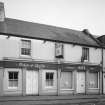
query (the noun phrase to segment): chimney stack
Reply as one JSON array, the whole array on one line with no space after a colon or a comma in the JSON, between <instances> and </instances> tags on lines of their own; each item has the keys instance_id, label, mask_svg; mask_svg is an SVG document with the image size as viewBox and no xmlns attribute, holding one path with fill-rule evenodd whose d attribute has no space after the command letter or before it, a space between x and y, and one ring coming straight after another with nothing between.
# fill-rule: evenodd
<instances>
[{"instance_id":1,"label":"chimney stack","mask_svg":"<svg viewBox=\"0 0 105 105\"><path fill-rule=\"evenodd\" d=\"M5 12L4 7L4 3L0 2L0 22L3 22L5 19Z\"/></svg>"}]
</instances>

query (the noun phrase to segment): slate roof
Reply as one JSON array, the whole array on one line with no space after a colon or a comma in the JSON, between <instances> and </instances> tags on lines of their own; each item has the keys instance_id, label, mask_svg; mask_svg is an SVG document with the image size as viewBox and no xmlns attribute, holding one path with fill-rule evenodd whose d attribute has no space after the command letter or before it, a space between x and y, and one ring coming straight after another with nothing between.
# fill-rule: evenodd
<instances>
[{"instance_id":1,"label":"slate roof","mask_svg":"<svg viewBox=\"0 0 105 105\"><path fill-rule=\"evenodd\" d=\"M28 22L15 19L5 18L5 21L4 22L0 22L0 31L1 35L3 32L3 34L15 36L20 37L24 37L36 39L42 39L52 41L57 41L67 43L77 44L80 45L91 46L100 47L98 43L97 42L94 37L91 37L93 36L82 31L73 30L71 29L63 28L47 25L36 23Z\"/></svg>"}]
</instances>

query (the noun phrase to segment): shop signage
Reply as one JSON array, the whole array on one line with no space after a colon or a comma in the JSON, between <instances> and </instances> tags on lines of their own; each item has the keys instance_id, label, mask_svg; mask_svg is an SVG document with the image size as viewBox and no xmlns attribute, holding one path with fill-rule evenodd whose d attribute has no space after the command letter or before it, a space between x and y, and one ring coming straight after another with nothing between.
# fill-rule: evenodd
<instances>
[{"instance_id":1,"label":"shop signage","mask_svg":"<svg viewBox=\"0 0 105 105\"><path fill-rule=\"evenodd\" d=\"M6 68L19 68L32 69L57 69L57 64L45 63L31 62L25 62L11 61L3 61L2 66Z\"/></svg>"},{"instance_id":2,"label":"shop signage","mask_svg":"<svg viewBox=\"0 0 105 105\"><path fill-rule=\"evenodd\" d=\"M55 43L55 54L56 58L63 58L63 44L61 43Z\"/></svg>"},{"instance_id":3,"label":"shop signage","mask_svg":"<svg viewBox=\"0 0 105 105\"><path fill-rule=\"evenodd\" d=\"M87 68L83 65L81 65L77 67L79 70L85 70Z\"/></svg>"},{"instance_id":4,"label":"shop signage","mask_svg":"<svg viewBox=\"0 0 105 105\"><path fill-rule=\"evenodd\" d=\"M94 66L86 66L87 71L88 70L92 70L91 71L93 70L96 71L103 70L101 69L103 68L98 65Z\"/></svg>"},{"instance_id":5,"label":"shop signage","mask_svg":"<svg viewBox=\"0 0 105 105\"><path fill-rule=\"evenodd\" d=\"M62 71L66 71L75 70L77 68L76 65L64 65L63 64Z\"/></svg>"}]
</instances>

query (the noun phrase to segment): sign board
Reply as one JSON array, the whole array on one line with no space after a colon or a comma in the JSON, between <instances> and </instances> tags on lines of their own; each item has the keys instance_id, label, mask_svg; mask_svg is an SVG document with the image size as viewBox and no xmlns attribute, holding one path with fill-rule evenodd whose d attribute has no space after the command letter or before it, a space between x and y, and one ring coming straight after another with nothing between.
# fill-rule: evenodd
<instances>
[{"instance_id":1,"label":"sign board","mask_svg":"<svg viewBox=\"0 0 105 105\"><path fill-rule=\"evenodd\" d=\"M1 67L10 68L24 68L29 70L36 69L57 69L58 68L57 64L45 63L31 62L25 62L19 61L21 62L17 61L2 61L0 64Z\"/></svg>"},{"instance_id":2,"label":"sign board","mask_svg":"<svg viewBox=\"0 0 105 105\"><path fill-rule=\"evenodd\" d=\"M58 58L63 58L63 43L55 43L55 57Z\"/></svg>"}]
</instances>

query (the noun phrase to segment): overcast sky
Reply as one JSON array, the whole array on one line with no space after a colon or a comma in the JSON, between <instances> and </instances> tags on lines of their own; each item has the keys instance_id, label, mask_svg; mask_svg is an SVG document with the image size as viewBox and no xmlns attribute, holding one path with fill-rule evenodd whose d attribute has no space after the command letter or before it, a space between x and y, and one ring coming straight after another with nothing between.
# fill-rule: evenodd
<instances>
[{"instance_id":1,"label":"overcast sky","mask_svg":"<svg viewBox=\"0 0 105 105\"><path fill-rule=\"evenodd\" d=\"M64 27L77 30L89 29L89 31L93 34L100 35L104 35L105 33L105 0L0 0L0 1L4 2L5 6L5 13L6 17L12 18L29 21L46 24L57 26Z\"/></svg>"}]
</instances>

